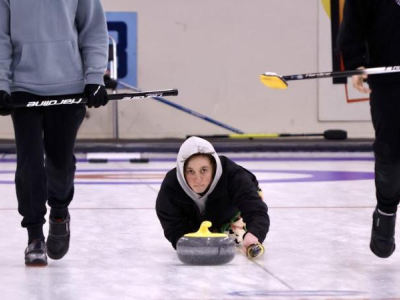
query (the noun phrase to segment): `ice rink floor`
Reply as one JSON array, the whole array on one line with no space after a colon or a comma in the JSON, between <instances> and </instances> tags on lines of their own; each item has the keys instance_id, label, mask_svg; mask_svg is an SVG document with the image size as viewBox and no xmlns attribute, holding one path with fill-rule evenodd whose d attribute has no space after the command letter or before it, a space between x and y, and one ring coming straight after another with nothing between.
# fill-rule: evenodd
<instances>
[{"instance_id":1,"label":"ice rink floor","mask_svg":"<svg viewBox=\"0 0 400 300\"><path fill-rule=\"evenodd\" d=\"M77 165L75 198L70 207L72 239L69 253L60 261L49 260L48 267L39 268L24 267L24 255L27 239L26 231L20 227L21 218L17 211L14 181L15 160L5 157L0 163L0 242L1 256L0 279L0 297L5 300L50 299L92 299L201 300L328 299L400 299L400 249L387 259L376 258L369 249L372 214L375 204L372 153L294 153L248 154L235 153L226 155L255 173L261 184L271 219L270 231L265 242L266 253L258 260L250 260L238 251L233 261L223 266L187 266L179 261L175 251L164 237L154 209L156 196L165 173L175 165L173 156L151 157L149 163L130 163L121 159L101 164L88 163L82 156Z\"/></svg>"}]
</instances>

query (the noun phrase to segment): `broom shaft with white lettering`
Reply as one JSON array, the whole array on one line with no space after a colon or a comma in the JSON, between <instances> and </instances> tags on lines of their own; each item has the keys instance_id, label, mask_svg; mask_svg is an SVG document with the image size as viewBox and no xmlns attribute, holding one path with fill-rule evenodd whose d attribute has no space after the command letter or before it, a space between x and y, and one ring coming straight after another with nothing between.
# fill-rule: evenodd
<instances>
[{"instance_id":1,"label":"broom shaft with white lettering","mask_svg":"<svg viewBox=\"0 0 400 300\"><path fill-rule=\"evenodd\" d=\"M42 107L60 105L83 104L88 103L88 98L81 94L72 94L74 95L52 96L40 96L35 98L34 101L13 103L13 107ZM158 90L141 92L114 94L107 95L109 100L130 100L148 98L156 97L173 96L178 96L178 89L168 89L166 90Z\"/></svg>"},{"instance_id":2,"label":"broom shaft with white lettering","mask_svg":"<svg viewBox=\"0 0 400 300\"><path fill-rule=\"evenodd\" d=\"M260 75L260 81L265 85L270 88L277 89L288 89L288 81L296 80L317 79L326 78L333 77L331 78L346 77L350 77L354 75L370 75L379 74L400 72L400 66L387 66L385 67L381 67L362 69L343 71L332 71L326 72L308 73L282 76L272 72L267 72Z\"/></svg>"}]
</instances>

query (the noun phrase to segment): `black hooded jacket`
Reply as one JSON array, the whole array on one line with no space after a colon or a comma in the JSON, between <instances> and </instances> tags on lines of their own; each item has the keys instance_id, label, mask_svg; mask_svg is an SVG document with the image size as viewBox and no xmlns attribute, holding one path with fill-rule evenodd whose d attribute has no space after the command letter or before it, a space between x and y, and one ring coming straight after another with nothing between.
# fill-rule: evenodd
<instances>
[{"instance_id":1,"label":"black hooded jacket","mask_svg":"<svg viewBox=\"0 0 400 300\"><path fill-rule=\"evenodd\" d=\"M201 215L198 207L195 203L185 192L178 181L176 167L168 172L161 186L156 202L156 212L163 228L165 237L169 240L175 249L176 245L180 237L187 233L195 232L199 229L201 222L206 220L212 222L211 231L219 232L222 226L228 222L240 211L243 220L246 224L247 230L256 236L260 242L263 242L269 229L269 219L267 206L258 193L258 182L253 174L224 156L219 156L220 158L223 171L222 175L214 189L208 197L203 215Z\"/></svg>"},{"instance_id":2,"label":"black hooded jacket","mask_svg":"<svg viewBox=\"0 0 400 300\"><path fill-rule=\"evenodd\" d=\"M344 9L343 18L338 37L338 45L344 61L345 67L348 71L362 66L369 67L400 66L400 0L346 0ZM375 75L369 75L369 81L400 81L400 73L391 73L393 74Z\"/></svg>"}]
</instances>

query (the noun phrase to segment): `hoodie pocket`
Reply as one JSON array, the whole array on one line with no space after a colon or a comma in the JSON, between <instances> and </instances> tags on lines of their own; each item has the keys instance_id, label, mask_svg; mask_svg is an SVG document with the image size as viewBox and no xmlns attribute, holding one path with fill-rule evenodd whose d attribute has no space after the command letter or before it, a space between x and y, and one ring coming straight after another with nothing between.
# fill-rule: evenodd
<instances>
[{"instance_id":1,"label":"hoodie pocket","mask_svg":"<svg viewBox=\"0 0 400 300\"><path fill-rule=\"evenodd\" d=\"M13 81L20 83L41 84L45 85L52 84L60 84L82 80L83 78L83 74L82 61L78 52L75 54L73 50L72 43L69 41L56 41L58 42L44 43L36 43L24 44L22 47L22 52L20 61L13 73Z\"/></svg>"}]
</instances>

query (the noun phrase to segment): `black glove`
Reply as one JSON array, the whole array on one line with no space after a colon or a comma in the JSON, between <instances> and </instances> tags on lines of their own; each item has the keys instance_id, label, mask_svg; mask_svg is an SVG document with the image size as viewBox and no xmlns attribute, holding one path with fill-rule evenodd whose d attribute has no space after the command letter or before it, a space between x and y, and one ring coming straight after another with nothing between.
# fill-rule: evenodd
<instances>
[{"instance_id":1,"label":"black glove","mask_svg":"<svg viewBox=\"0 0 400 300\"><path fill-rule=\"evenodd\" d=\"M88 102L86 104L89 108L93 107L97 108L101 106L105 106L108 102L108 95L106 90L104 86L95 84L87 84L85 87L84 93L87 98L88 98Z\"/></svg>"},{"instance_id":2,"label":"black glove","mask_svg":"<svg viewBox=\"0 0 400 300\"><path fill-rule=\"evenodd\" d=\"M12 110L12 99L10 95L6 91L0 90L0 115L5 116L11 114Z\"/></svg>"}]
</instances>

